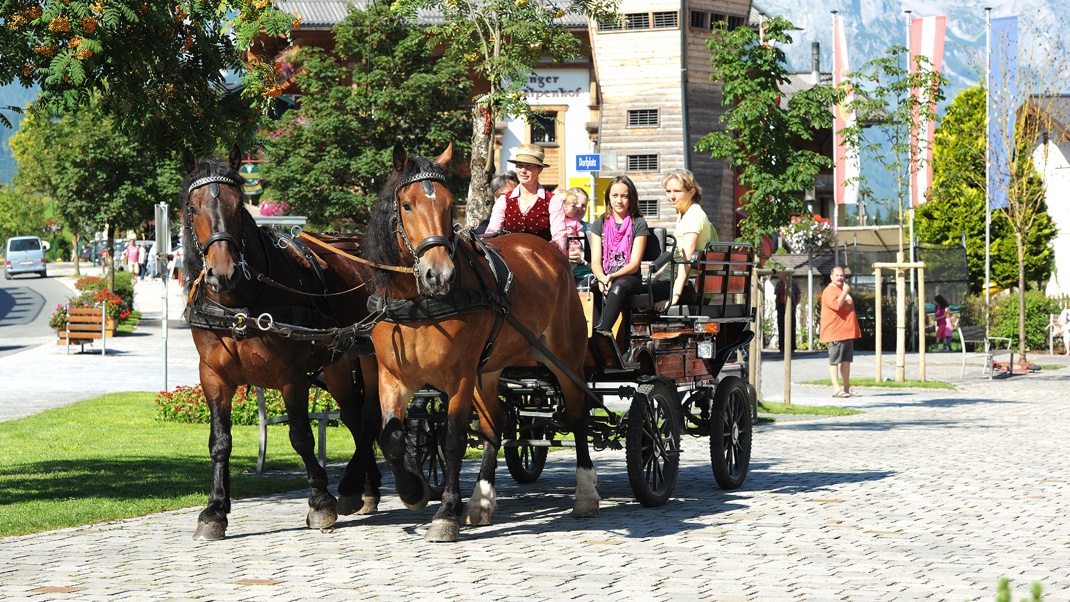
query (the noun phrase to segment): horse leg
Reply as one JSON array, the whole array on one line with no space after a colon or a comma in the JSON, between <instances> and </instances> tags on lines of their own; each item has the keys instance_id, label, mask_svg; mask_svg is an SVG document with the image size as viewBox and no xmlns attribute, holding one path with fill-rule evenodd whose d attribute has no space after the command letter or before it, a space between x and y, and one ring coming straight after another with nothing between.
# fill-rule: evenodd
<instances>
[{"instance_id":1,"label":"horse leg","mask_svg":"<svg viewBox=\"0 0 1070 602\"><path fill-rule=\"evenodd\" d=\"M403 424L409 401L413 393L386 369L379 368L379 383L382 430L380 434L380 445L385 459L391 468L395 478L395 486L399 496L407 508L415 510L425 507L430 499L430 488L417 467L411 468L406 465L406 438Z\"/></svg>"},{"instance_id":2,"label":"horse leg","mask_svg":"<svg viewBox=\"0 0 1070 602\"><path fill-rule=\"evenodd\" d=\"M201 380L206 399L210 409L210 426L209 449L212 465L212 485L208 505L199 515L197 527L193 537L200 540L223 540L228 524L227 516L231 508L229 461L232 449L231 424L231 403L237 387L225 382L202 365L201 370Z\"/></svg>"},{"instance_id":3,"label":"horse leg","mask_svg":"<svg viewBox=\"0 0 1070 602\"><path fill-rule=\"evenodd\" d=\"M441 505L425 535L425 540L433 542L455 542L459 536L459 519L461 512L461 500L459 482L461 463L467 447L468 426L471 419L473 388L472 378L461 378L458 387L452 394L449 402L444 452L446 463L444 474L444 488Z\"/></svg>"},{"instance_id":4,"label":"horse leg","mask_svg":"<svg viewBox=\"0 0 1070 602\"><path fill-rule=\"evenodd\" d=\"M315 451L315 442L308 416L309 385L303 374L299 375L283 386L282 393L289 418L289 436L292 447L302 459L306 468L307 480L310 488L309 509L306 519L307 526L316 529L325 529L330 527L337 521L337 501L327 489L328 481L326 470L319 464Z\"/></svg>"},{"instance_id":5,"label":"horse leg","mask_svg":"<svg viewBox=\"0 0 1070 602\"><path fill-rule=\"evenodd\" d=\"M342 421L351 432L355 443L355 451L338 486L338 513L342 515L371 513L377 510L380 497L381 474L375 461L373 445L376 434L380 428L378 403L369 403L377 397L377 379L375 358L361 358L361 366L355 369L364 380L363 393L357 387L348 361L344 360L328 366L324 371L329 389L339 404ZM365 364L365 360L370 360L370 369Z\"/></svg>"},{"instance_id":6,"label":"horse leg","mask_svg":"<svg viewBox=\"0 0 1070 602\"><path fill-rule=\"evenodd\" d=\"M475 526L491 524L496 505L495 476L498 452L501 444L501 415L498 394L498 384L500 373L492 375L483 374L484 387L476 392L477 401L476 406L483 438L483 455L479 475L467 507L467 524Z\"/></svg>"},{"instance_id":7,"label":"horse leg","mask_svg":"<svg viewBox=\"0 0 1070 602\"><path fill-rule=\"evenodd\" d=\"M566 406L565 411L566 422L574 434L577 466L575 500L572 516L578 518L590 517L598 514L600 498L596 488L597 477L589 451L587 431L588 412L584 392L579 386L554 368ZM582 374L582 370L577 374Z\"/></svg>"}]
</instances>

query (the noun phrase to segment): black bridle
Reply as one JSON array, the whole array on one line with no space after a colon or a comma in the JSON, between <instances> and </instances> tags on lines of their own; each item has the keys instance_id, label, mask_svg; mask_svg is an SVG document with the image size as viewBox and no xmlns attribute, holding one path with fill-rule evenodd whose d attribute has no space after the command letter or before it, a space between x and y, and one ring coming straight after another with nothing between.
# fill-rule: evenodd
<instances>
[{"instance_id":1,"label":"black bridle","mask_svg":"<svg viewBox=\"0 0 1070 602\"><path fill-rule=\"evenodd\" d=\"M451 231L449 236L434 235L426 237L414 246L405 230L402 221L400 198L400 193L402 189L417 182L421 183L425 196L434 197L435 193L432 182L438 182L445 185L446 179L444 174L432 171L421 171L398 182L395 187L393 192L395 214L396 232L400 234L407 249L413 257L413 270L418 292L420 288L419 265L421 255L427 250L433 247L442 246L446 248L451 258L454 258L456 233Z\"/></svg>"},{"instance_id":2,"label":"black bridle","mask_svg":"<svg viewBox=\"0 0 1070 602\"><path fill-rule=\"evenodd\" d=\"M225 241L231 243L238 252L238 263L242 270L244 277L248 280L252 280L245 257L246 240L245 235L245 221L243 216L239 216L242 231L240 243L232 234L225 230L212 233L204 243L196 242L202 265L206 265L205 257L211 245L217 242ZM187 205L192 209L192 194L194 190L207 186L213 199L219 200L219 184L226 184L241 190L241 184L229 176L215 173L215 166L212 164L212 174L192 181L187 190ZM187 229L196 237L196 232L193 225L193 214L192 210L187 210Z\"/></svg>"}]
</instances>

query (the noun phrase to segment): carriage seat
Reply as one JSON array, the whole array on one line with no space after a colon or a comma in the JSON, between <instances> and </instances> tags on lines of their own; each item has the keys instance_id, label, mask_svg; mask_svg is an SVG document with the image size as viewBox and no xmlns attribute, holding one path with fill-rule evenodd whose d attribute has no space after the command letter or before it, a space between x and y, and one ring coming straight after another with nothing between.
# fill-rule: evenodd
<instances>
[{"instance_id":1,"label":"carriage seat","mask_svg":"<svg viewBox=\"0 0 1070 602\"><path fill-rule=\"evenodd\" d=\"M644 282L644 289L640 292L625 295L622 306L625 309L648 309L653 308L655 301L652 291L653 275L672 259L672 250L666 250L667 239L672 239L667 234L666 229L662 227L651 228L651 234L648 238L642 261L646 266L647 273ZM675 244L674 238L670 243Z\"/></svg>"},{"instance_id":2,"label":"carriage seat","mask_svg":"<svg viewBox=\"0 0 1070 602\"><path fill-rule=\"evenodd\" d=\"M755 264L753 247L749 244L710 242L704 250L693 253L690 264L699 270L695 280L695 287L699 297L698 304L672 306L666 309L665 315L681 317L702 316L715 319L748 318L752 313L751 305L750 282L752 270Z\"/></svg>"}]
</instances>

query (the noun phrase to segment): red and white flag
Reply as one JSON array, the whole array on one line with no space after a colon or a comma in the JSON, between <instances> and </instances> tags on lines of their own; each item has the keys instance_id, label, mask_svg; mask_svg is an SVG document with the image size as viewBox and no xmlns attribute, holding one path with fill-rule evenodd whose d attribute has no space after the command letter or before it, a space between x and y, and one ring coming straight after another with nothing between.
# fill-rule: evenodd
<instances>
[{"instance_id":1,"label":"red and white flag","mask_svg":"<svg viewBox=\"0 0 1070 602\"><path fill-rule=\"evenodd\" d=\"M854 99L853 90L848 90L843 102L835 107L833 133L835 167L835 201L837 205L846 204L856 204L858 199L858 179L860 172L860 165L858 149L846 147L844 137L839 131L845 128L852 127L857 123L854 113L848 106ZM848 59L843 17L833 16L833 84L838 87L849 74Z\"/></svg>"},{"instance_id":2,"label":"red and white flag","mask_svg":"<svg viewBox=\"0 0 1070 602\"><path fill-rule=\"evenodd\" d=\"M917 142L918 155L911 157L911 205L915 206L925 202L928 198L929 189L932 183L933 142L936 124L915 111L911 133L911 140ZM946 16L911 19L910 27L909 69L912 74L918 71L918 65L915 57L919 55L926 57L928 64L921 67L925 70L939 72L942 67L942 59L945 40ZM912 93L916 99L921 99L921 91L915 88ZM931 109L935 111L935 92Z\"/></svg>"}]
</instances>

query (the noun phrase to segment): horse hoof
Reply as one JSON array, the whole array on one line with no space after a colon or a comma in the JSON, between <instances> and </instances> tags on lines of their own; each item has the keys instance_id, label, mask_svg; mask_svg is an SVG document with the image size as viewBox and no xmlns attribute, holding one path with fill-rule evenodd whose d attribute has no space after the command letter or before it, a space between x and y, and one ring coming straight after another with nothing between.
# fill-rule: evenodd
<instances>
[{"instance_id":1,"label":"horse hoof","mask_svg":"<svg viewBox=\"0 0 1070 602\"><path fill-rule=\"evenodd\" d=\"M427 542L456 542L459 537L459 525L456 520L444 519L434 519L424 538Z\"/></svg>"},{"instance_id":2,"label":"horse hoof","mask_svg":"<svg viewBox=\"0 0 1070 602\"><path fill-rule=\"evenodd\" d=\"M426 481L421 477L418 478L422 486L421 498L414 501L407 500L404 496L401 496L401 500L406 507L411 510L419 510L424 508L430 500L430 488Z\"/></svg>"},{"instance_id":3,"label":"horse hoof","mask_svg":"<svg viewBox=\"0 0 1070 602\"><path fill-rule=\"evenodd\" d=\"M586 518L596 516L599 512L599 499L589 500L576 500L572 513L573 518Z\"/></svg>"},{"instance_id":4,"label":"horse hoof","mask_svg":"<svg viewBox=\"0 0 1070 602\"><path fill-rule=\"evenodd\" d=\"M317 510L310 508L306 519L306 523L309 528L316 529L326 529L334 525L337 520L338 516L336 512L329 510Z\"/></svg>"},{"instance_id":5,"label":"horse hoof","mask_svg":"<svg viewBox=\"0 0 1070 602\"><path fill-rule=\"evenodd\" d=\"M467 515L467 524L473 526L487 526L492 524L492 513L488 510L483 508L476 507L472 508L469 508Z\"/></svg>"},{"instance_id":6,"label":"horse hoof","mask_svg":"<svg viewBox=\"0 0 1070 602\"><path fill-rule=\"evenodd\" d=\"M208 541L221 540L225 538L226 525L218 523L211 523L199 522L193 537L196 540Z\"/></svg>"},{"instance_id":7,"label":"horse hoof","mask_svg":"<svg viewBox=\"0 0 1070 602\"><path fill-rule=\"evenodd\" d=\"M353 514L364 515L375 513L378 509L379 498L367 495L363 495L359 499L355 496L340 496L338 502L338 515L349 515ZM358 500L360 505L358 507Z\"/></svg>"}]
</instances>

